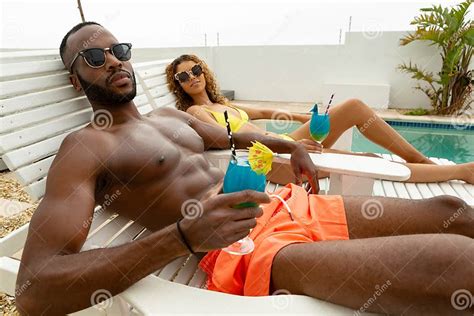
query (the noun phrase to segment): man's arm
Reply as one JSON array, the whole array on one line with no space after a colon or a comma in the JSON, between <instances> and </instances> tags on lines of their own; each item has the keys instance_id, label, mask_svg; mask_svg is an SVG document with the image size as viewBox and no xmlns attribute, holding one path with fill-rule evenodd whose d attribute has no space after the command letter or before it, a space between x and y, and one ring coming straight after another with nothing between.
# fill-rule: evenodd
<instances>
[{"instance_id":1,"label":"man's arm","mask_svg":"<svg viewBox=\"0 0 474 316\"><path fill-rule=\"evenodd\" d=\"M180 111L172 110L168 113L165 111L169 109L162 110L163 114L177 115L187 120L188 125L192 127L201 137L204 143L205 149L228 149L230 146L227 131L226 129L217 124L211 124L195 117L187 113ZM304 149L304 147L296 142L292 142L281 139L278 138L257 133L232 133L236 148L244 149L252 145L252 141L258 141L264 144L274 151L280 153L291 153L298 149Z\"/></svg>"},{"instance_id":2,"label":"man's arm","mask_svg":"<svg viewBox=\"0 0 474 316\"><path fill-rule=\"evenodd\" d=\"M80 135L72 134L65 139L48 174L46 193L31 221L17 281L17 287L27 283L30 287L16 298L17 308L25 314L65 314L91 306L91 296L97 289L105 289L114 295L124 290L142 278L162 267L175 258L186 254L187 250L181 242L175 226L170 226L137 241L113 248L91 250L79 253L84 243L91 224L95 202L94 195L96 179L101 165L92 148L97 141L89 142Z\"/></svg>"},{"instance_id":3,"label":"man's arm","mask_svg":"<svg viewBox=\"0 0 474 316\"><path fill-rule=\"evenodd\" d=\"M293 142L274 137L264 135L256 133L235 133L233 136L236 148L246 148L251 146L253 141L258 141L270 148L273 151L279 153L291 153L291 164L292 170L295 176L295 183L301 186L303 174L307 178L311 186L313 193L319 193L319 188L317 170L303 145L297 142ZM230 146L227 131L221 127L209 124L198 119L186 113L182 112L183 118L187 119L188 124L202 137L206 149L228 149Z\"/></svg>"}]
</instances>

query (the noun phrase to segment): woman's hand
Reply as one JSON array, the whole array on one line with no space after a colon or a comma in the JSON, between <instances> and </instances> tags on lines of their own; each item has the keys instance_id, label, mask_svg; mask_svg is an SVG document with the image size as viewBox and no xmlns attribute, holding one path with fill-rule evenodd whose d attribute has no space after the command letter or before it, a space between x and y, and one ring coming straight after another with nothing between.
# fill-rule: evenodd
<instances>
[{"instance_id":1,"label":"woman's hand","mask_svg":"<svg viewBox=\"0 0 474 316\"><path fill-rule=\"evenodd\" d=\"M315 141L310 139L302 139L297 141L299 144L303 145L308 152L317 153L322 153L322 151L323 147L321 143Z\"/></svg>"}]
</instances>

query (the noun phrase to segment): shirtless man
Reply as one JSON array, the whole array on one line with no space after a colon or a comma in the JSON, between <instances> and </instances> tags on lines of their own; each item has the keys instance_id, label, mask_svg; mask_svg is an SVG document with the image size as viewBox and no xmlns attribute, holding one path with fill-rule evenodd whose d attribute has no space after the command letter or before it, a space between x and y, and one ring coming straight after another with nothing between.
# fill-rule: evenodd
<instances>
[{"instance_id":1,"label":"shirtless man","mask_svg":"<svg viewBox=\"0 0 474 316\"><path fill-rule=\"evenodd\" d=\"M111 115L111 125L99 129L92 124L71 134L64 140L49 172L45 196L32 218L17 281L18 286L28 281L30 285L15 301L23 314L64 314L89 307L92 293L98 289L108 289L114 296L176 258L191 253L177 229L176 221L182 217L181 206L190 198L202 201L204 214L198 219L185 218L179 223L191 249L196 252L206 252L224 247L247 235L262 212L261 208L234 209L230 206L246 201L269 203L269 197L264 193L249 191L230 194L219 194L222 172L210 166L202 155L206 148L228 148L226 132L174 109L163 109L146 116L140 115L132 101L135 95L135 81L132 68L124 46L114 46L118 41L111 33L97 24L86 23L74 27L65 37L61 46L62 61L71 72L71 82L77 90L84 90L95 112L106 109ZM366 311L389 313L472 313L472 308L461 311L454 309L451 303L452 293L460 289L474 291L474 238L473 210L459 199L444 197L416 201L384 198L376 198L384 207L384 215L369 222L361 213L361 206L367 199L362 197L343 197L350 239L287 245L275 256L271 272L272 290L285 289L292 293L308 295L358 309L373 295L375 285L390 280L390 287ZM118 191L122 194L109 207L154 231L149 236L117 247L80 252L89 230L90 219L95 205L103 204L105 195ZM299 183L302 172L310 179L316 179L317 174L305 150L298 144L254 134L239 134L234 136L238 147L244 148L255 138L278 152L291 152L291 163ZM100 51L89 64L79 53L85 48L106 48L104 62L100 60ZM443 224L457 211L459 216L444 229Z\"/></svg>"}]
</instances>

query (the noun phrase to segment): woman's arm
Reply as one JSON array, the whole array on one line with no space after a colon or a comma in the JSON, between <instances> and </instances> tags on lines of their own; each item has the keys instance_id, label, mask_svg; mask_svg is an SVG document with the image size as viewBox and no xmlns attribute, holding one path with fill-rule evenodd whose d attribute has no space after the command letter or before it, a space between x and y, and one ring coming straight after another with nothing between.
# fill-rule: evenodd
<instances>
[{"instance_id":1,"label":"woman's arm","mask_svg":"<svg viewBox=\"0 0 474 316\"><path fill-rule=\"evenodd\" d=\"M285 120L289 120L298 121L302 123L305 123L310 120L311 116L310 114L305 114L293 113L288 111L271 109L267 108L256 108L243 106L239 105L238 107L248 113L249 118L253 120L258 119L270 119Z\"/></svg>"}]
</instances>

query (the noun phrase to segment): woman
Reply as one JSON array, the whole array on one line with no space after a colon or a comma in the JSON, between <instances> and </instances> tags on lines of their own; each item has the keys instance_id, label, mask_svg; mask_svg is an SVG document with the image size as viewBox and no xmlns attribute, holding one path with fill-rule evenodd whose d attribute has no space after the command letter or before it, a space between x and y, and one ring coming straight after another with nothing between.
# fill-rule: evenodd
<instances>
[{"instance_id":1,"label":"woman","mask_svg":"<svg viewBox=\"0 0 474 316\"><path fill-rule=\"evenodd\" d=\"M407 161L406 165L411 171L411 177L406 182L437 182L458 179L474 184L474 162L457 165L442 166L436 165L411 145L369 107L359 100L351 99L331 108L329 112L331 128L329 134L321 145L311 140L309 132L309 125L310 115L298 114L291 114L291 119L304 123L294 132L286 134L277 134L266 131L253 124L248 120L261 119L268 119L288 116L287 112L270 109L258 109L241 106L235 107L221 94L214 76L206 64L195 55L182 55L171 63L166 69L168 86L177 98L177 107L203 121L226 128L223 113L227 110L232 130L236 132L254 132L270 135L300 142L310 151L319 152L323 146L323 152L332 152L358 154L336 150L330 148L342 134L345 130L356 126L363 135L373 142L383 147Z\"/></svg>"}]
</instances>

